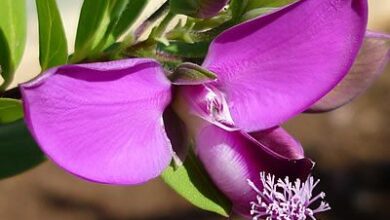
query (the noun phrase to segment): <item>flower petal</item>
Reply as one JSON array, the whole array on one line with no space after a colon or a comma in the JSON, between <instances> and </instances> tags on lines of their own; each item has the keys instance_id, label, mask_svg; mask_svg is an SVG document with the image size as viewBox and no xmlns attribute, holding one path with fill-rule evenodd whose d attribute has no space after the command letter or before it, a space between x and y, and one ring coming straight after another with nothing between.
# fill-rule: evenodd
<instances>
[{"instance_id":1,"label":"flower petal","mask_svg":"<svg viewBox=\"0 0 390 220\"><path fill-rule=\"evenodd\" d=\"M171 107L168 107L164 112L163 117L166 130L168 136L171 142L173 150L174 156L173 154L173 159L176 165L179 166L183 165L183 163L189 151L190 145L190 139L184 123Z\"/></svg>"},{"instance_id":2,"label":"flower petal","mask_svg":"<svg viewBox=\"0 0 390 220\"><path fill-rule=\"evenodd\" d=\"M304 151L302 145L293 137L285 130L281 127L276 127L269 129L251 133L249 134L258 141L263 144L276 153L283 157L287 159L300 159L304 158Z\"/></svg>"},{"instance_id":3,"label":"flower petal","mask_svg":"<svg viewBox=\"0 0 390 220\"><path fill-rule=\"evenodd\" d=\"M247 183L247 179L256 180L260 172L272 173L280 177L288 176L292 178L307 178L314 164L308 159L292 160L281 156L269 147L251 137L245 133L238 131L227 131L212 124L208 124L200 128L195 138L196 147L196 151L205 168L216 185L232 202L234 211L240 214L248 216L250 208L250 201L256 201L256 194ZM256 185L261 186L261 182L257 182Z\"/></svg>"},{"instance_id":4,"label":"flower petal","mask_svg":"<svg viewBox=\"0 0 390 220\"><path fill-rule=\"evenodd\" d=\"M186 119L182 120L187 120L194 115L196 119L200 117L214 124L227 130L238 130L234 126L229 111L226 101L223 94L211 86L199 85L183 85L177 88L177 92L175 98L174 107L180 116L181 117Z\"/></svg>"},{"instance_id":5,"label":"flower petal","mask_svg":"<svg viewBox=\"0 0 390 220\"><path fill-rule=\"evenodd\" d=\"M308 111L313 113L330 111L340 107L348 103L368 89L383 71L390 58L390 35L382 34L371 32L367 32L363 45L355 62L352 68L345 78L329 93L313 105Z\"/></svg>"},{"instance_id":6,"label":"flower petal","mask_svg":"<svg viewBox=\"0 0 390 220\"><path fill-rule=\"evenodd\" d=\"M157 62L147 59L130 59L118 61L99 63L63 66L48 71L34 81L21 85L27 124L30 130L44 152L54 161L69 172L86 179L96 182L114 184L139 184L159 175L170 162L172 154L171 144L165 132L162 116L165 108L171 100L170 83L166 78L161 67Z\"/></svg>"},{"instance_id":7,"label":"flower petal","mask_svg":"<svg viewBox=\"0 0 390 220\"><path fill-rule=\"evenodd\" d=\"M345 76L352 64L362 43L367 21L367 0L302 0L273 13L236 26L222 33L212 42L203 67L217 74L218 80L214 85L225 93L234 122L238 127L247 131L254 131L274 127L306 109L328 92Z\"/></svg>"}]
</instances>

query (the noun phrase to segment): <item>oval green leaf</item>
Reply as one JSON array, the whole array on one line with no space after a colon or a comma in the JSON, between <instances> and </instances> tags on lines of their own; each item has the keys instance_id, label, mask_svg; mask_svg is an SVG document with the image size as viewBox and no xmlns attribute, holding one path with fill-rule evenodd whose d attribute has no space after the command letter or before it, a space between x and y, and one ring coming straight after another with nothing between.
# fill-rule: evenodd
<instances>
[{"instance_id":1,"label":"oval green leaf","mask_svg":"<svg viewBox=\"0 0 390 220\"><path fill-rule=\"evenodd\" d=\"M287 5L297 1L298 0L268 0L260 1L250 0L246 8L245 12L242 16L240 21L242 22L259 16L270 12L279 8Z\"/></svg>"},{"instance_id":2,"label":"oval green leaf","mask_svg":"<svg viewBox=\"0 0 390 220\"><path fill-rule=\"evenodd\" d=\"M0 22L0 60L0 64L2 67L1 75L4 81L1 86L0 90L4 90L9 84L13 78L14 71L20 62L24 51L26 39L26 4L25 0L0 0L0 13L1 17Z\"/></svg>"},{"instance_id":3,"label":"oval green leaf","mask_svg":"<svg viewBox=\"0 0 390 220\"><path fill-rule=\"evenodd\" d=\"M101 22L105 25L100 29L105 30L105 31L103 35L99 34L99 39L97 39L98 43L97 42L95 47L94 45L93 51L98 52L103 50L107 48L114 43L115 43L116 39L112 34L117 23L123 11L125 10L126 6L130 0L119 0L115 1L109 2L108 8L104 18L102 19L105 21Z\"/></svg>"},{"instance_id":4,"label":"oval green leaf","mask_svg":"<svg viewBox=\"0 0 390 220\"><path fill-rule=\"evenodd\" d=\"M18 174L31 168L37 165L45 159L44 156L37 145L32 138L27 129L25 125L23 120L19 120L14 122L0 125L0 179L12 176Z\"/></svg>"},{"instance_id":5,"label":"oval green leaf","mask_svg":"<svg viewBox=\"0 0 390 220\"><path fill-rule=\"evenodd\" d=\"M187 58L203 59L206 56L210 42L203 41L199 42L192 43L188 43L177 41L172 41L167 45L160 43L156 46L158 51L162 51L176 56Z\"/></svg>"},{"instance_id":6,"label":"oval green leaf","mask_svg":"<svg viewBox=\"0 0 390 220\"><path fill-rule=\"evenodd\" d=\"M109 3L107 16L104 18L109 22L103 22L108 25L104 34L101 38L100 41L94 49L95 53L106 49L118 40L122 34L126 32L134 23L140 15L145 7L149 0L116 0L118 1L113 1Z\"/></svg>"},{"instance_id":7,"label":"oval green leaf","mask_svg":"<svg viewBox=\"0 0 390 220\"><path fill-rule=\"evenodd\" d=\"M100 41L103 37L109 24L109 6L110 1L102 0L84 0L81 10L78 25L75 44L75 51L72 57L72 63L78 62L90 55L94 48Z\"/></svg>"},{"instance_id":8,"label":"oval green leaf","mask_svg":"<svg viewBox=\"0 0 390 220\"><path fill-rule=\"evenodd\" d=\"M0 86L0 92L4 91L9 84L12 80L13 73L14 71L14 67L12 61L12 59L7 40L5 35L1 28L0 31L0 75L3 79L3 83Z\"/></svg>"},{"instance_id":9,"label":"oval green leaf","mask_svg":"<svg viewBox=\"0 0 390 220\"><path fill-rule=\"evenodd\" d=\"M78 62L86 58L95 56L95 55L104 50L114 43L120 36L123 33L131 26L141 13L148 0L118 0L114 1L96 0L84 0L80 16L77 32L75 46L75 53L73 54L71 62L74 63Z\"/></svg>"},{"instance_id":10,"label":"oval green leaf","mask_svg":"<svg viewBox=\"0 0 390 220\"><path fill-rule=\"evenodd\" d=\"M149 1L150 0L129 0L124 11L122 13L119 19L116 24L112 34L113 34L114 38L117 39L131 27L140 15L145 7Z\"/></svg>"},{"instance_id":11,"label":"oval green leaf","mask_svg":"<svg viewBox=\"0 0 390 220\"><path fill-rule=\"evenodd\" d=\"M40 54L39 59L42 70L45 70L51 67L67 63L68 51L67 46L67 42L60 14L55 0L36 0L36 4L37 8L39 24L39 40Z\"/></svg>"},{"instance_id":12,"label":"oval green leaf","mask_svg":"<svg viewBox=\"0 0 390 220\"><path fill-rule=\"evenodd\" d=\"M10 123L23 117L23 111L21 102L19 100L6 98L0 98L0 124Z\"/></svg>"},{"instance_id":13,"label":"oval green leaf","mask_svg":"<svg viewBox=\"0 0 390 220\"><path fill-rule=\"evenodd\" d=\"M232 19L234 22L238 22L241 17L243 13L245 13L247 7L250 1L253 1L251 0L231 0L229 4L230 4L230 8L232 15Z\"/></svg>"},{"instance_id":14,"label":"oval green leaf","mask_svg":"<svg viewBox=\"0 0 390 220\"><path fill-rule=\"evenodd\" d=\"M247 11L258 8L265 8L280 7L285 6L294 2L298 0L265 0L261 1L253 0L249 0L247 7Z\"/></svg>"},{"instance_id":15,"label":"oval green leaf","mask_svg":"<svg viewBox=\"0 0 390 220\"><path fill-rule=\"evenodd\" d=\"M192 152L190 152L183 165L177 168L171 166L167 168L161 176L166 183L179 194L194 205L204 210L210 211L219 214L223 216L228 217L231 211L231 203L215 186L200 163Z\"/></svg>"},{"instance_id":16,"label":"oval green leaf","mask_svg":"<svg viewBox=\"0 0 390 220\"><path fill-rule=\"evenodd\" d=\"M263 1L255 0L232 0L230 3L230 8L232 15L232 19L234 23L239 23L253 18L281 7L285 6L294 2L298 0L261 0Z\"/></svg>"}]
</instances>

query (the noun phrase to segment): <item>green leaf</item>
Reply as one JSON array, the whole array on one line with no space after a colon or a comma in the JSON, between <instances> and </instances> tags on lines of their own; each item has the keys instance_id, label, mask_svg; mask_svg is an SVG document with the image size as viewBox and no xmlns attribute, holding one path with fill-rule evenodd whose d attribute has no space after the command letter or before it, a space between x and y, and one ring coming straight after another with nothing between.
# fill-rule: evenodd
<instances>
[{"instance_id":1,"label":"green leaf","mask_svg":"<svg viewBox=\"0 0 390 220\"><path fill-rule=\"evenodd\" d=\"M65 33L58 8L55 0L36 0L36 4L37 8L39 23L39 29L40 63L42 70L45 70L51 67L67 63L68 54L67 43Z\"/></svg>"},{"instance_id":2,"label":"green leaf","mask_svg":"<svg viewBox=\"0 0 390 220\"><path fill-rule=\"evenodd\" d=\"M195 18L209 18L217 15L222 9L225 6L226 2L225 0L211 0L213 1L207 0L171 0L169 1L170 7L170 12L174 14L181 14L189 16Z\"/></svg>"},{"instance_id":3,"label":"green leaf","mask_svg":"<svg viewBox=\"0 0 390 220\"><path fill-rule=\"evenodd\" d=\"M110 46L134 23L141 13L148 1L149 0L117 0L113 1L99 0L85 0L81 10L75 45L75 52L71 59L73 63L78 62L89 57L93 57Z\"/></svg>"},{"instance_id":4,"label":"green leaf","mask_svg":"<svg viewBox=\"0 0 390 220\"><path fill-rule=\"evenodd\" d=\"M241 21L244 21L252 19L264 14L265 14L273 10L277 9L277 7L262 7L260 8L256 8L248 11L243 15L242 16Z\"/></svg>"},{"instance_id":5,"label":"green leaf","mask_svg":"<svg viewBox=\"0 0 390 220\"><path fill-rule=\"evenodd\" d=\"M0 124L10 123L23 117L23 111L21 102L19 100L6 98L0 98Z\"/></svg>"},{"instance_id":6,"label":"green leaf","mask_svg":"<svg viewBox=\"0 0 390 220\"><path fill-rule=\"evenodd\" d=\"M232 13L232 20L235 22L237 22L245 12L248 4L250 1L254 1L252 0L232 0L230 3L230 9Z\"/></svg>"},{"instance_id":7,"label":"green leaf","mask_svg":"<svg viewBox=\"0 0 390 220\"><path fill-rule=\"evenodd\" d=\"M122 13L113 31L113 36L117 39L127 30L131 27L140 15L147 4L150 0L130 0L126 6L125 10Z\"/></svg>"},{"instance_id":8,"label":"green leaf","mask_svg":"<svg viewBox=\"0 0 390 220\"><path fill-rule=\"evenodd\" d=\"M13 78L14 71L19 64L23 54L26 40L26 4L25 0L0 0L0 13L1 17L0 22L0 60L0 64L2 67L1 75L4 80L1 90L4 90L9 84ZM2 60L5 59L6 61Z\"/></svg>"},{"instance_id":9,"label":"green leaf","mask_svg":"<svg viewBox=\"0 0 390 220\"><path fill-rule=\"evenodd\" d=\"M2 85L0 85L0 92L5 90L6 88L12 80L14 69L13 62L12 64L12 59L7 40L5 35L2 30L1 28L0 30L0 74L2 77L4 81Z\"/></svg>"},{"instance_id":10,"label":"green leaf","mask_svg":"<svg viewBox=\"0 0 390 220\"><path fill-rule=\"evenodd\" d=\"M230 3L230 9L232 13L232 19L234 23L239 23L249 19L251 19L258 16L280 7L285 6L294 2L298 0L261 0L263 1L255 0L232 0Z\"/></svg>"},{"instance_id":11,"label":"green leaf","mask_svg":"<svg viewBox=\"0 0 390 220\"><path fill-rule=\"evenodd\" d=\"M214 212L223 216L228 217L231 210L231 204L229 200L219 191L208 176L206 172L200 163L192 152L190 152L182 166L175 169L173 166L167 168L162 175L162 179L173 189L182 196L194 205L202 209L209 211Z\"/></svg>"},{"instance_id":12,"label":"green leaf","mask_svg":"<svg viewBox=\"0 0 390 220\"><path fill-rule=\"evenodd\" d=\"M72 58L72 63L80 61L90 55L93 49L100 41L104 35L109 24L109 6L111 1L103 0L84 0L81 11L77 31L75 45L75 52Z\"/></svg>"},{"instance_id":13,"label":"green leaf","mask_svg":"<svg viewBox=\"0 0 390 220\"><path fill-rule=\"evenodd\" d=\"M3 178L15 175L22 172L35 166L44 160L44 156L37 145L32 138L27 129L22 119L14 122L7 124L0 125L0 179Z\"/></svg>"},{"instance_id":14,"label":"green leaf","mask_svg":"<svg viewBox=\"0 0 390 220\"><path fill-rule=\"evenodd\" d=\"M170 0L170 11L176 14L181 14L193 17L198 17L199 15L200 8L202 3L202 1L198 0Z\"/></svg>"},{"instance_id":15,"label":"green leaf","mask_svg":"<svg viewBox=\"0 0 390 220\"><path fill-rule=\"evenodd\" d=\"M26 40L26 24L27 20L26 13L26 4L25 0L0 0L0 13L1 17L0 22L0 27L3 31L7 40L12 56L13 63L16 67L19 64L23 54Z\"/></svg>"},{"instance_id":16,"label":"green leaf","mask_svg":"<svg viewBox=\"0 0 390 220\"><path fill-rule=\"evenodd\" d=\"M113 44L118 39L113 36L112 32L113 32L116 26L121 14L122 14L126 7L126 6L130 0L115 0L117 1L113 1L109 2L109 4L105 18L103 24L106 25L104 34L100 36L99 37L98 41L99 41L96 45L93 50L96 52L98 52L107 48ZM102 30L103 32L103 27Z\"/></svg>"},{"instance_id":17,"label":"green leaf","mask_svg":"<svg viewBox=\"0 0 390 220\"><path fill-rule=\"evenodd\" d=\"M15 175L31 168L42 162L45 158L43 154L31 136L25 125L24 121L22 119L23 116L22 105L19 100L4 98L0 98L0 179Z\"/></svg>"},{"instance_id":18,"label":"green leaf","mask_svg":"<svg viewBox=\"0 0 390 220\"><path fill-rule=\"evenodd\" d=\"M277 7L281 7L294 2L298 0L264 0L260 1L254 0L249 0L249 2L247 6L247 11L258 8L262 8L263 7L268 8Z\"/></svg>"},{"instance_id":19,"label":"green leaf","mask_svg":"<svg viewBox=\"0 0 390 220\"><path fill-rule=\"evenodd\" d=\"M204 58L208 51L209 43L210 42L206 42L186 43L178 41L174 41L176 42L169 42L169 45L165 45L161 43L158 44L157 48L159 51L163 51L173 55L188 58Z\"/></svg>"},{"instance_id":20,"label":"green leaf","mask_svg":"<svg viewBox=\"0 0 390 220\"><path fill-rule=\"evenodd\" d=\"M298 0L266 0L262 1L250 0L246 8L246 12L242 15L240 22L242 22L259 16L270 12L279 8L287 5L297 1Z\"/></svg>"},{"instance_id":21,"label":"green leaf","mask_svg":"<svg viewBox=\"0 0 390 220\"><path fill-rule=\"evenodd\" d=\"M212 29L217 27L232 19L232 12L228 10L227 10L220 12L218 15L207 19L201 19L187 18L187 23L192 20L195 24L193 25L192 30L197 31L204 31Z\"/></svg>"},{"instance_id":22,"label":"green leaf","mask_svg":"<svg viewBox=\"0 0 390 220\"><path fill-rule=\"evenodd\" d=\"M131 27L140 15L145 7L149 0L119 0L115 1L111 1L108 10L108 17L105 19L109 20L104 36L100 40L98 44L94 49L95 52L99 52L108 48L118 40L121 36L124 33Z\"/></svg>"}]
</instances>

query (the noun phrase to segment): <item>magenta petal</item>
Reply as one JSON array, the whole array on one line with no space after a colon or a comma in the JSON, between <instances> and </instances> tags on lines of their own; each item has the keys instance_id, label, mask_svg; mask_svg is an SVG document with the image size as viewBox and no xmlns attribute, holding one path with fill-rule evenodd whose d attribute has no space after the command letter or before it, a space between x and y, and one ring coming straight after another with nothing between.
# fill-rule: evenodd
<instances>
[{"instance_id":1,"label":"magenta petal","mask_svg":"<svg viewBox=\"0 0 390 220\"><path fill-rule=\"evenodd\" d=\"M333 110L348 103L368 89L383 71L390 58L390 35L380 34L379 33L367 32L363 45L355 62L352 68L345 78L329 93L313 105L307 112L324 112Z\"/></svg>"},{"instance_id":2,"label":"magenta petal","mask_svg":"<svg viewBox=\"0 0 390 220\"><path fill-rule=\"evenodd\" d=\"M186 126L184 123L171 107L168 107L164 112L163 117L166 130L168 136L171 142L174 154L173 157L175 164L181 166L183 163L189 151L190 145L190 138L187 131Z\"/></svg>"},{"instance_id":3,"label":"magenta petal","mask_svg":"<svg viewBox=\"0 0 390 220\"><path fill-rule=\"evenodd\" d=\"M285 130L281 127L276 127L261 131L250 133L251 136L261 143L266 146L273 151L283 157L287 159L300 159L304 158L304 151L302 145L293 137Z\"/></svg>"},{"instance_id":4,"label":"magenta petal","mask_svg":"<svg viewBox=\"0 0 390 220\"><path fill-rule=\"evenodd\" d=\"M130 59L118 61L99 63L63 66L49 70L34 81L21 85L27 124L33 135L45 153L54 161L69 172L86 179L96 182L114 184L138 184L158 176L170 162L172 154L171 144L165 132L162 116L165 108L171 100L170 83L166 78L162 68L157 62L147 59Z\"/></svg>"},{"instance_id":5,"label":"magenta petal","mask_svg":"<svg viewBox=\"0 0 390 220\"><path fill-rule=\"evenodd\" d=\"M247 182L247 179L253 180L257 180L260 172L265 172L274 174L280 177L288 176L292 178L300 178L305 179L311 171L313 164L309 159L292 160L292 158L282 157L267 146L244 133L239 131L227 131L212 124L205 122L199 129L195 137L196 151L210 176L216 185L232 202L234 211L240 214L248 216L250 208L250 201L255 201L256 197L256 193L251 189ZM261 186L261 182L256 182L256 185ZM262 139L268 139L264 135ZM274 143L278 142L275 139Z\"/></svg>"},{"instance_id":6,"label":"magenta petal","mask_svg":"<svg viewBox=\"0 0 390 220\"><path fill-rule=\"evenodd\" d=\"M271 14L260 17L234 27L222 33L212 43L203 66L217 75L219 80L213 85L225 93L234 122L238 127L247 131L254 131L274 127L306 109L328 92L345 76L352 64L362 43L367 21L367 0L302 0Z\"/></svg>"},{"instance_id":7,"label":"magenta petal","mask_svg":"<svg viewBox=\"0 0 390 220\"><path fill-rule=\"evenodd\" d=\"M224 95L222 93L211 86L200 85L184 86L185 85L178 87L177 91L176 100L174 103L175 108L181 117L188 121L188 117L194 117L195 121L199 120L198 117L202 118L207 121L225 129L232 130L238 130L234 127Z\"/></svg>"}]
</instances>

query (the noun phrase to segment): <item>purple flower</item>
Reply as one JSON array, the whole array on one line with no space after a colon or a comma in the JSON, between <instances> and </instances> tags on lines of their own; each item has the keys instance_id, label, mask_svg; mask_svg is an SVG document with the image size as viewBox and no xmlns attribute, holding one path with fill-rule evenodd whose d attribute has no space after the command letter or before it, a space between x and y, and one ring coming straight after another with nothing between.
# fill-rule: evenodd
<instances>
[{"instance_id":1,"label":"purple flower","mask_svg":"<svg viewBox=\"0 0 390 220\"><path fill-rule=\"evenodd\" d=\"M289 177L285 177L285 180L279 179L275 182L275 176L269 174L266 176L264 172L260 173L261 185L262 191L249 179L248 183L257 194L256 201L251 201L251 210L250 212L253 217L253 220L258 220L262 219L269 220L277 220L281 219L286 220L304 220L310 217L310 219L315 220L314 214L330 210L330 205L322 200L317 208L313 209L309 206L321 199L324 199L325 193L322 192L313 198L313 189L318 185L319 181L314 182L314 178L310 177L303 183L299 178L293 183L289 181Z\"/></svg>"},{"instance_id":2,"label":"purple flower","mask_svg":"<svg viewBox=\"0 0 390 220\"><path fill-rule=\"evenodd\" d=\"M255 196L244 180L253 179L262 171L272 173L279 177L285 176L306 178L312 167L310 160L305 159L301 145L278 126L291 117L307 109L333 89L349 71L361 46L364 37L367 18L367 2L358 0L346 1L308 1L298 2L272 14L258 18L225 31L213 41L203 66L217 75L217 81L205 85L181 87L174 105L182 119L186 122L191 135L195 138L196 151L209 174L218 187L233 203L233 210L244 215L249 215L249 203Z\"/></svg>"},{"instance_id":3,"label":"purple flower","mask_svg":"<svg viewBox=\"0 0 390 220\"><path fill-rule=\"evenodd\" d=\"M246 179L255 179L261 171L272 173L278 176L289 176L293 178L298 178L305 179L310 173L314 164L311 160L304 157L304 153L301 144L288 134L285 130L280 127L276 127L251 133L247 133L237 128L231 118L226 101L221 93L213 88L202 85L196 86L181 86L177 92L173 107L184 121L190 136L192 136L196 144L195 148L195 152L202 162L213 181L224 194L233 202L233 211L245 216L249 216L250 203L255 197L255 192L251 189L247 183Z\"/></svg>"},{"instance_id":4,"label":"purple flower","mask_svg":"<svg viewBox=\"0 0 390 220\"><path fill-rule=\"evenodd\" d=\"M42 149L52 160L73 174L92 181L111 184L139 184L158 176L168 165L175 154L183 155L186 136L178 135L174 127L179 124L171 109L184 121L190 136L196 144L195 151L215 184L233 203L234 211L246 216L250 215L250 201L256 200L256 193L245 181L251 178L261 189L262 183L256 178L259 172L272 173L279 177L307 179L314 163L304 157L302 146L279 126L288 119L309 108L332 90L348 73L362 45L367 21L367 0L302 0L278 11L236 26L222 33L212 42L207 56L202 66L216 74L217 80L196 85L177 85L173 94L172 84L166 77L160 64L151 59L132 59L100 63L61 66L50 70L31 82L21 85L27 125ZM379 58L388 57L387 52ZM382 61L374 65L384 65Z\"/></svg>"}]
</instances>

